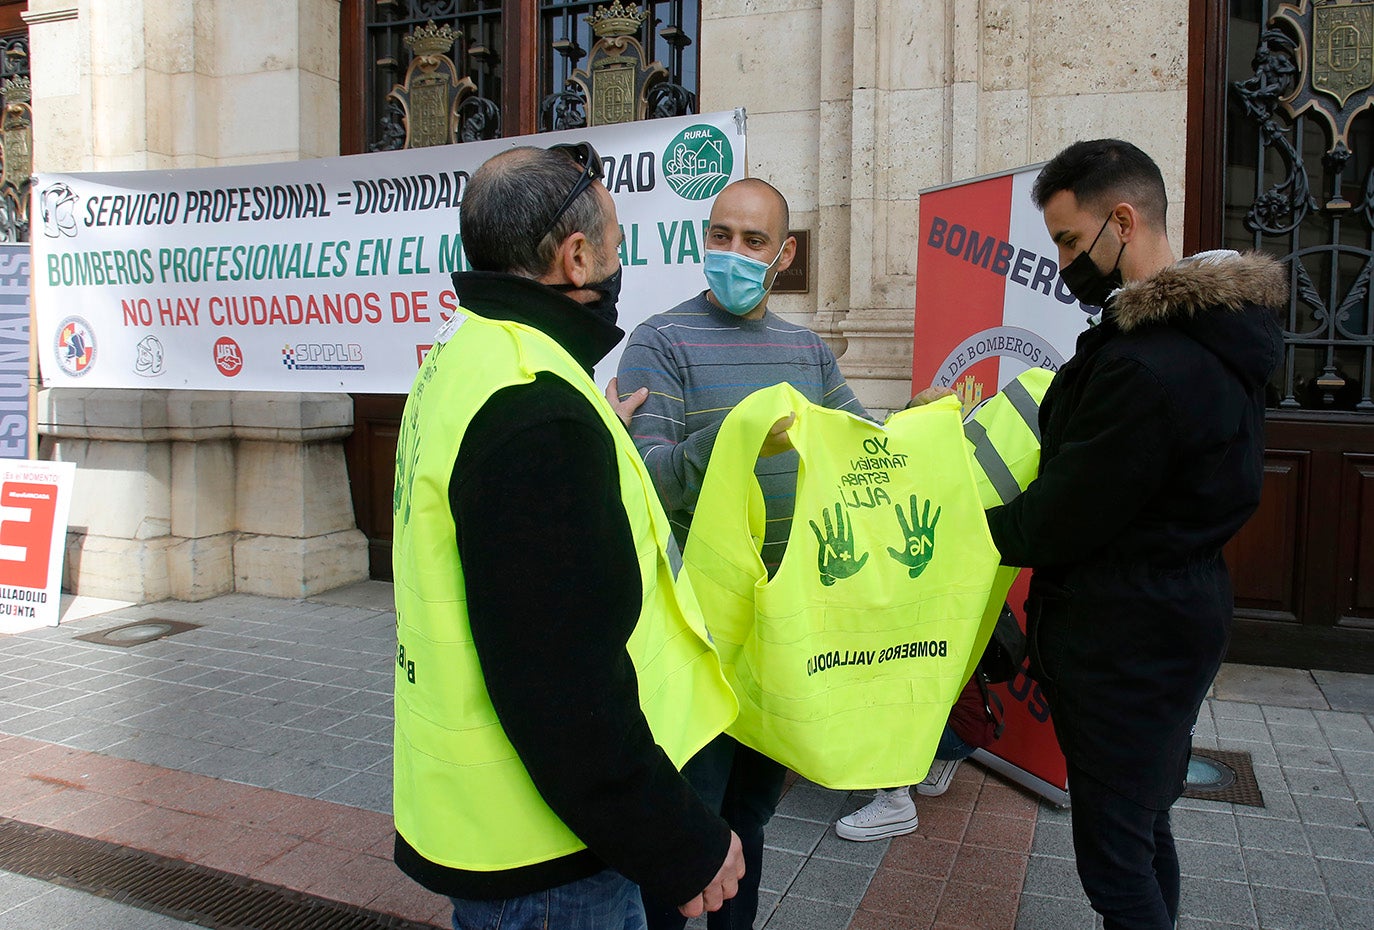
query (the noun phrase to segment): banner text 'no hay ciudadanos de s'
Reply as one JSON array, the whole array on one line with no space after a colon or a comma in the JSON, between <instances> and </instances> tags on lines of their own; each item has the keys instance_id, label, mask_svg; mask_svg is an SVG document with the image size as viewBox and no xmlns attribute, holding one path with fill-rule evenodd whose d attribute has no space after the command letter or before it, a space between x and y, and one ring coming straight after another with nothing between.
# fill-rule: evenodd
<instances>
[{"instance_id":1,"label":"banner text 'no hay ciudadanos de s'","mask_svg":"<svg viewBox=\"0 0 1374 930\"><path fill-rule=\"evenodd\" d=\"M33 283L41 370L47 385L68 386L405 393L435 332L458 308L450 273L467 269L457 216L467 182L484 160L515 145L589 141L602 156L606 187L613 193L624 236L620 257L625 270L620 323L624 330L702 290L703 226L716 192L745 173L744 116L736 111L413 150L276 164L167 171L38 175L33 185ZM597 370L601 383L616 369L612 355Z\"/></svg>"}]
</instances>

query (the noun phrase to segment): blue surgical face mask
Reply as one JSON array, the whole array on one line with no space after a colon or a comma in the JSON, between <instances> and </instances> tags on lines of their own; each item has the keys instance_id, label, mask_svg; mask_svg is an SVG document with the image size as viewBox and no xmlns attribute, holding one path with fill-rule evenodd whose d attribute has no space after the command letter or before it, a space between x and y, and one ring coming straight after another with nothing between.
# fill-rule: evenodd
<instances>
[{"instance_id":1,"label":"blue surgical face mask","mask_svg":"<svg viewBox=\"0 0 1374 930\"><path fill-rule=\"evenodd\" d=\"M772 262L766 263L732 251L707 249L705 257L704 271L710 290L722 307L734 315L743 316L754 310L764 299L769 289L765 282L768 273L781 257L782 248Z\"/></svg>"}]
</instances>

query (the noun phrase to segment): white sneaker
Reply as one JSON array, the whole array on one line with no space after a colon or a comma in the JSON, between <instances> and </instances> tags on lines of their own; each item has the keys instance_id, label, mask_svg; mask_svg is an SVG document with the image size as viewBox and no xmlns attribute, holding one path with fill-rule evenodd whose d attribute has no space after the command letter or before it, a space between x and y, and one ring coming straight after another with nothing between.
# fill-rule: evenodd
<instances>
[{"instance_id":1,"label":"white sneaker","mask_svg":"<svg viewBox=\"0 0 1374 930\"><path fill-rule=\"evenodd\" d=\"M910 833L917 829L918 821L915 803L906 786L888 790L879 789L872 801L865 806L838 820L835 825L836 834L844 839L854 841L871 841Z\"/></svg>"},{"instance_id":2,"label":"white sneaker","mask_svg":"<svg viewBox=\"0 0 1374 930\"><path fill-rule=\"evenodd\" d=\"M934 759L928 774L924 780L915 786L919 795L930 797L939 796L946 792L952 781L954 774L962 760L947 760Z\"/></svg>"}]
</instances>

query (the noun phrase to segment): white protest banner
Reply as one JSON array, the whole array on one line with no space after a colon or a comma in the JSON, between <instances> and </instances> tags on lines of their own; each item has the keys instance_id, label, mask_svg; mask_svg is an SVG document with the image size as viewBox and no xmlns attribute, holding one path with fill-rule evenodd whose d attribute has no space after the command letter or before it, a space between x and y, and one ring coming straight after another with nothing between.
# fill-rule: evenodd
<instances>
[{"instance_id":1,"label":"white protest banner","mask_svg":"<svg viewBox=\"0 0 1374 930\"><path fill-rule=\"evenodd\" d=\"M70 462L26 461L0 461L0 633L11 634L46 626L59 625L62 566L70 502L76 466Z\"/></svg>"},{"instance_id":2,"label":"white protest banner","mask_svg":"<svg viewBox=\"0 0 1374 930\"><path fill-rule=\"evenodd\" d=\"M278 164L182 170L36 176L33 186L33 290L37 311L40 364L46 384L109 387L406 393L435 332L457 306L449 275L464 268L457 211L469 176L490 156L514 146L588 141L599 151L624 233L621 260L625 270L619 321L624 330L702 290L703 227L716 192L745 173L744 114L742 110L448 146ZM618 351L597 369L602 383L615 371Z\"/></svg>"}]
</instances>

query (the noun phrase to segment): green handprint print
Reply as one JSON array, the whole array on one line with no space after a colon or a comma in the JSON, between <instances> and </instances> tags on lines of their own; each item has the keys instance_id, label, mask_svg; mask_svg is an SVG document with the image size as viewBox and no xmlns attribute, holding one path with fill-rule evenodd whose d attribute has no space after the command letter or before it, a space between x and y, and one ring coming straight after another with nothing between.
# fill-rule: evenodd
<instances>
[{"instance_id":1,"label":"green handprint print","mask_svg":"<svg viewBox=\"0 0 1374 930\"><path fill-rule=\"evenodd\" d=\"M868 552L855 558L852 519L846 528L842 503L834 506L835 518L833 526L828 508L823 511L824 535L814 520L808 521L817 538L818 546L818 568L822 584L828 586L834 584L836 580L852 576L862 568L868 557Z\"/></svg>"},{"instance_id":2,"label":"green handprint print","mask_svg":"<svg viewBox=\"0 0 1374 930\"><path fill-rule=\"evenodd\" d=\"M909 577L913 579L918 577L925 569L933 557L935 541L935 529L942 509L938 506L932 519L930 512L930 500L926 501L918 524L917 522L918 498L912 494L909 503L912 523L909 524L899 504L895 508L900 527L906 539L906 548L903 552L889 546L888 553L892 558L908 567Z\"/></svg>"}]
</instances>

